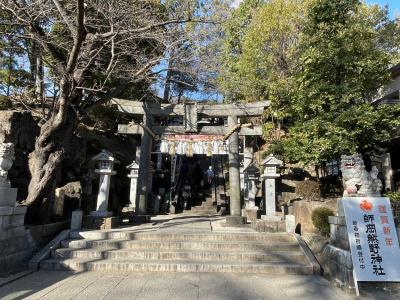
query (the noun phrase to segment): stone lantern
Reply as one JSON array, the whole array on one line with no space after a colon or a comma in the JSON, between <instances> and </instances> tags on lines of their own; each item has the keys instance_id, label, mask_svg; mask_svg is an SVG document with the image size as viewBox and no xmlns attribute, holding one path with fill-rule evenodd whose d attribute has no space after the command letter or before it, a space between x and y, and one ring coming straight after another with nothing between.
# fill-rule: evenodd
<instances>
[{"instance_id":1,"label":"stone lantern","mask_svg":"<svg viewBox=\"0 0 400 300\"><path fill-rule=\"evenodd\" d=\"M129 172L128 176L131 180L130 189L130 208L134 210L134 212L136 208L137 190L137 185L139 174L139 166L137 162L135 161L134 161L129 165L126 168L130 170L130 174Z\"/></svg>"},{"instance_id":2,"label":"stone lantern","mask_svg":"<svg viewBox=\"0 0 400 300\"><path fill-rule=\"evenodd\" d=\"M271 219L271 220L275 218L276 206L276 179L280 177L279 169L283 164L283 162L275 157L272 153L267 158L263 160L262 164L264 167L264 171L261 177L265 183L265 209L266 217L263 219Z\"/></svg>"},{"instance_id":3,"label":"stone lantern","mask_svg":"<svg viewBox=\"0 0 400 300\"><path fill-rule=\"evenodd\" d=\"M116 173L113 169L115 163L120 163L111 153L106 150L101 150L103 151L91 159L97 162L97 167L95 170L96 173L100 175L98 196L97 197L97 206L96 211L92 211L89 215L96 217L108 217L112 216L112 212L108 211L108 205L110 185L111 176L115 175Z\"/></svg>"},{"instance_id":4,"label":"stone lantern","mask_svg":"<svg viewBox=\"0 0 400 300\"><path fill-rule=\"evenodd\" d=\"M249 165L243 170L244 174L244 182L245 187L244 192L245 208L248 209L258 209L255 204L255 200L257 192L257 185L259 181L260 175L259 168L253 163Z\"/></svg>"}]
</instances>

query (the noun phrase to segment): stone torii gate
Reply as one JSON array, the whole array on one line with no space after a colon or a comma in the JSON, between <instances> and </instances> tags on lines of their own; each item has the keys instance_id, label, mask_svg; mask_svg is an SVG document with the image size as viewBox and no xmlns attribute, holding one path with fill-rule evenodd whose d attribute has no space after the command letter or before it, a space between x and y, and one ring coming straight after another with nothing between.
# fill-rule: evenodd
<instances>
[{"instance_id":1,"label":"stone torii gate","mask_svg":"<svg viewBox=\"0 0 400 300\"><path fill-rule=\"evenodd\" d=\"M138 199L136 214L143 215L147 213L147 199L151 187L148 180L151 161L151 153L153 140L163 139L163 137L174 135L199 135L222 136L229 141L228 155L229 161L230 203L230 216L227 217L227 225L243 224L244 220L241 216L240 187L239 136L258 136L262 135L262 130L261 126L253 126L250 124L238 124L238 118L243 117L252 117L261 116L265 109L270 105L269 101L244 104L243 103L233 104L205 104L201 103L167 104L149 103L133 101L121 99L112 99L110 103L117 106L119 111L127 114L141 116L143 121L139 124L118 125L118 134L126 134L141 135L141 142L139 160ZM179 116L183 117L183 125L172 125L162 126L155 124L155 117L177 117ZM227 118L227 126L201 126L198 122L199 118Z\"/></svg>"}]
</instances>

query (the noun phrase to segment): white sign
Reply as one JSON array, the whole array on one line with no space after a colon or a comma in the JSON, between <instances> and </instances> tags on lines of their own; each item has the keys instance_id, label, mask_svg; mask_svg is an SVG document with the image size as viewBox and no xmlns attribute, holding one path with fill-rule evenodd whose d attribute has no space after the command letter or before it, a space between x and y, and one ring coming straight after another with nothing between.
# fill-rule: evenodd
<instances>
[{"instance_id":1,"label":"white sign","mask_svg":"<svg viewBox=\"0 0 400 300\"><path fill-rule=\"evenodd\" d=\"M342 200L344 209L351 251L354 270L354 276L356 281L400 281L400 249L389 198L382 197L349 197Z\"/></svg>"}]
</instances>

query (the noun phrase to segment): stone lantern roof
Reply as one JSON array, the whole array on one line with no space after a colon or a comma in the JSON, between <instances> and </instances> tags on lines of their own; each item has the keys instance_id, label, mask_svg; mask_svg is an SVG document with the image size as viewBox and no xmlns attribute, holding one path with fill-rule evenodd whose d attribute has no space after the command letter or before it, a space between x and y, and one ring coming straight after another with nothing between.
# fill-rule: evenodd
<instances>
[{"instance_id":1,"label":"stone lantern roof","mask_svg":"<svg viewBox=\"0 0 400 300\"><path fill-rule=\"evenodd\" d=\"M139 164L135 161L134 160L131 164L126 167L128 169L139 169Z\"/></svg>"},{"instance_id":2,"label":"stone lantern roof","mask_svg":"<svg viewBox=\"0 0 400 300\"><path fill-rule=\"evenodd\" d=\"M119 164L120 162L119 160L114 157L112 153L108 151L103 149L100 153L92 158L92 160L97 161L110 161Z\"/></svg>"},{"instance_id":3,"label":"stone lantern roof","mask_svg":"<svg viewBox=\"0 0 400 300\"><path fill-rule=\"evenodd\" d=\"M250 163L244 170L243 168L243 172L259 172L259 168L257 166L255 162Z\"/></svg>"},{"instance_id":4,"label":"stone lantern roof","mask_svg":"<svg viewBox=\"0 0 400 300\"><path fill-rule=\"evenodd\" d=\"M272 154L271 154L265 158L262 162L261 164L265 166L265 165L274 166L282 166L284 162L278 159Z\"/></svg>"}]
</instances>

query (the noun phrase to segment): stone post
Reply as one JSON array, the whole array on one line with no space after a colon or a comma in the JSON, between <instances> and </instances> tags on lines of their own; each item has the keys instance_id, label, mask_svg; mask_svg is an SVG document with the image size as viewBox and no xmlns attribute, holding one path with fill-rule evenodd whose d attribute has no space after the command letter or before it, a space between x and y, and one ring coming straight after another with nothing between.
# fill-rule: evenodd
<instances>
[{"instance_id":1,"label":"stone post","mask_svg":"<svg viewBox=\"0 0 400 300\"><path fill-rule=\"evenodd\" d=\"M147 209L148 195L150 190L148 181L149 175L149 171L151 158L152 138L150 134L145 129L143 132L140 149L139 168L138 191L139 199L136 214L140 215L144 215L147 213ZM147 128L151 128L153 122L152 117L146 113L143 117L143 123Z\"/></svg>"},{"instance_id":2,"label":"stone post","mask_svg":"<svg viewBox=\"0 0 400 300\"><path fill-rule=\"evenodd\" d=\"M386 153L381 155L382 169L382 171L384 178L385 191L386 190L390 189L388 190L394 191L393 173L391 159L391 155L390 153Z\"/></svg>"},{"instance_id":3,"label":"stone post","mask_svg":"<svg viewBox=\"0 0 400 300\"><path fill-rule=\"evenodd\" d=\"M130 201L129 208L134 210L132 211L136 211L137 189L138 180L139 174L139 165L134 161L126 168L130 170L130 172L127 176L131 179L130 190Z\"/></svg>"},{"instance_id":4,"label":"stone post","mask_svg":"<svg viewBox=\"0 0 400 300\"><path fill-rule=\"evenodd\" d=\"M226 221L227 225L238 225L246 223L246 218L241 216L240 181L240 173L239 150L239 140L238 133L236 130L229 138L229 147L228 151L229 165L229 177L230 189L229 193L230 199L230 216L226 216ZM228 116L228 127L231 128L237 125L238 121L237 116Z\"/></svg>"},{"instance_id":5,"label":"stone post","mask_svg":"<svg viewBox=\"0 0 400 300\"><path fill-rule=\"evenodd\" d=\"M265 215L261 217L263 220L272 221L281 221L281 217L276 217L276 179L280 177L278 169L284 163L276 158L271 154L261 163L265 168L262 177L264 181L265 191Z\"/></svg>"},{"instance_id":6,"label":"stone post","mask_svg":"<svg viewBox=\"0 0 400 300\"><path fill-rule=\"evenodd\" d=\"M110 185L111 176L115 175L117 173L113 169L115 163L119 163L119 161L109 152L105 150L101 150L103 151L92 159L93 160L98 162L98 168L94 171L100 175L98 196L97 197L97 206L96 211L92 211L89 215L96 217L108 217L112 216L112 212L108 211L108 205Z\"/></svg>"}]
</instances>

